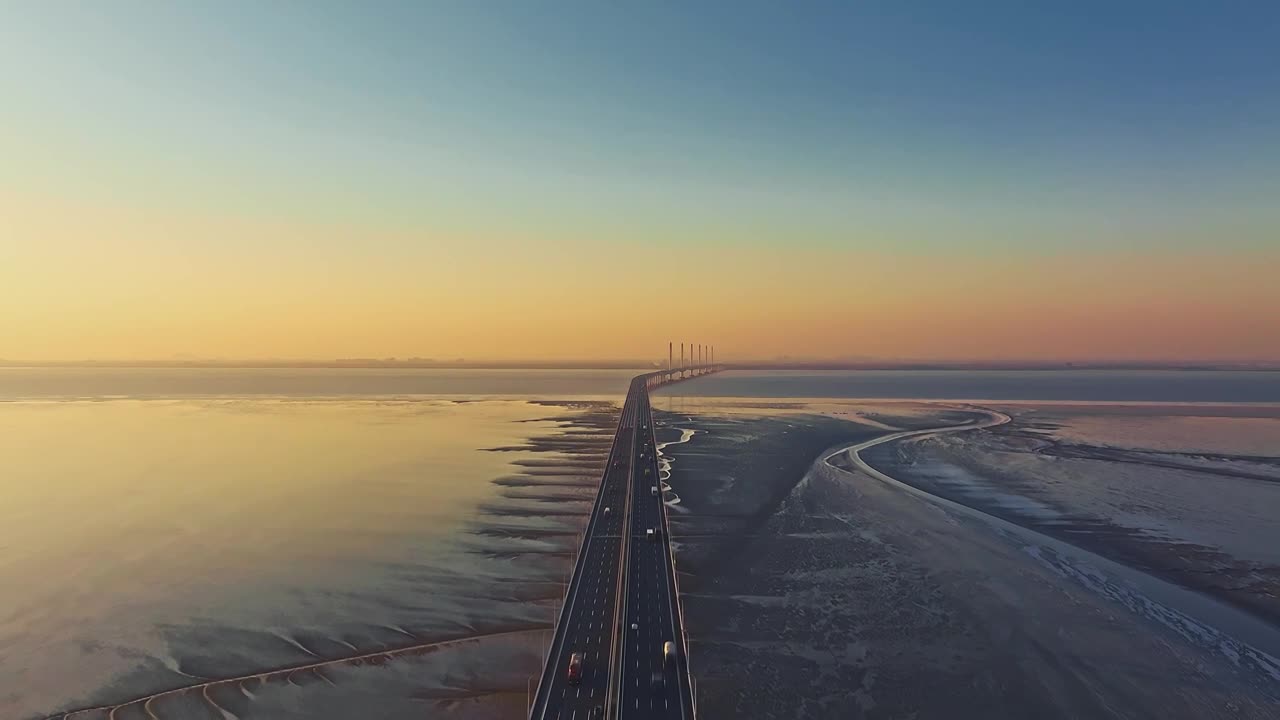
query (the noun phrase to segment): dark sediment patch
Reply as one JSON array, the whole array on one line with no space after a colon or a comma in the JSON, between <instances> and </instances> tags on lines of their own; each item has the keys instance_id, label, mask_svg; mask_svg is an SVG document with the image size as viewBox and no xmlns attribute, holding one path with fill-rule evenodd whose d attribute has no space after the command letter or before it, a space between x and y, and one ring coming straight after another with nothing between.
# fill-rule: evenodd
<instances>
[{"instance_id":1,"label":"dark sediment patch","mask_svg":"<svg viewBox=\"0 0 1280 720\"><path fill-rule=\"evenodd\" d=\"M512 523L500 523L492 522L477 523L467 530L476 535L500 538L520 538L527 539L558 538L566 538L577 537L582 529L578 527L553 527L520 525Z\"/></svg>"},{"instance_id":2,"label":"dark sediment patch","mask_svg":"<svg viewBox=\"0 0 1280 720\"><path fill-rule=\"evenodd\" d=\"M485 515L510 516L551 517L557 516L578 517L584 516L589 510L591 498L575 502L561 501L525 501L518 504L502 505L491 503L481 504L476 511Z\"/></svg>"},{"instance_id":3,"label":"dark sediment patch","mask_svg":"<svg viewBox=\"0 0 1280 720\"><path fill-rule=\"evenodd\" d=\"M524 476L532 478L548 478L562 480L571 480L582 483L599 482L600 477L591 471L593 466L586 464L573 465L555 464L549 464L539 467L527 467L521 472Z\"/></svg>"},{"instance_id":4,"label":"dark sediment patch","mask_svg":"<svg viewBox=\"0 0 1280 720\"><path fill-rule=\"evenodd\" d=\"M586 469L603 470L603 464L596 455L583 452L578 453L566 453L567 457L543 459L539 458L520 459L512 461L512 465L533 469L552 469L562 472L569 470L581 471ZM542 448L533 447L522 450L537 452Z\"/></svg>"},{"instance_id":5,"label":"dark sediment patch","mask_svg":"<svg viewBox=\"0 0 1280 720\"><path fill-rule=\"evenodd\" d=\"M678 460L673 463L672 485L680 497L683 512L671 515L673 540L720 535L737 538L756 535L800 481L818 453L834 444L877 436L884 432L821 415L754 419L699 417L696 427L715 439L720 446L709 449L679 446ZM704 556L712 546L703 547L692 564L698 569L727 559L720 554L736 552L732 545L716 548L712 556ZM655 423L663 425L659 432L669 439L680 434L673 426L679 425L684 416L655 412ZM682 571L701 572L682 567Z\"/></svg>"},{"instance_id":6,"label":"dark sediment patch","mask_svg":"<svg viewBox=\"0 0 1280 720\"><path fill-rule=\"evenodd\" d=\"M528 400L528 404L546 407L559 407L576 410L593 411L601 415L616 417L619 410L617 403L605 400L569 400L547 399Z\"/></svg>"},{"instance_id":7,"label":"dark sediment patch","mask_svg":"<svg viewBox=\"0 0 1280 720\"><path fill-rule=\"evenodd\" d=\"M571 476L539 475L535 476L526 474L499 478L492 480L494 484L512 487L550 487L589 488L598 484L598 479L590 476Z\"/></svg>"},{"instance_id":8,"label":"dark sediment patch","mask_svg":"<svg viewBox=\"0 0 1280 720\"><path fill-rule=\"evenodd\" d=\"M569 453L579 453L601 448L608 449L612 442L612 434L606 435L593 434L589 435L579 435L567 434L559 439L551 438L532 440L525 444L501 446L485 449L490 452L534 452L561 451ZM518 465L527 463L517 462Z\"/></svg>"},{"instance_id":9,"label":"dark sediment patch","mask_svg":"<svg viewBox=\"0 0 1280 720\"><path fill-rule=\"evenodd\" d=\"M548 502L592 500L593 496L588 486L580 487L572 487L550 486L545 484L540 486L536 485L528 485L517 487L509 487L498 492L501 497L516 500L528 500Z\"/></svg>"},{"instance_id":10,"label":"dark sediment patch","mask_svg":"<svg viewBox=\"0 0 1280 720\"><path fill-rule=\"evenodd\" d=\"M973 418L972 414L961 410L939 407L937 411L925 414L898 414L883 412L865 412L860 414L868 419L905 430L912 430L929 428L952 424L960 424Z\"/></svg>"}]
</instances>

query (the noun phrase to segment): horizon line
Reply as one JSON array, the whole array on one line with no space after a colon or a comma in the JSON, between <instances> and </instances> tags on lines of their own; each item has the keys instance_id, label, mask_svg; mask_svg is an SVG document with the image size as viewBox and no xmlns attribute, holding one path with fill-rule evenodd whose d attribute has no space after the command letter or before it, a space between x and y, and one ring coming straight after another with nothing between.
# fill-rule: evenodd
<instances>
[{"instance_id":1,"label":"horizon line","mask_svg":"<svg viewBox=\"0 0 1280 720\"><path fill-rule=\"evenodd\" d=\"M490 360L459 358L448 360L411 357L407 358L339 358L324 360L287 359L213 359L43 360L31 361L0 358L0 368L76 368L307 369L586 369L643 370L666 369L666 362L633 358L595 359L552 359ZM1055 360L891 359L758 358L715 363L727 369L754 370L1053 370L1123 369L1210 370L1280 370L1280 360L1144 360L1122 359Z\"/></svg>"}]
</instances>

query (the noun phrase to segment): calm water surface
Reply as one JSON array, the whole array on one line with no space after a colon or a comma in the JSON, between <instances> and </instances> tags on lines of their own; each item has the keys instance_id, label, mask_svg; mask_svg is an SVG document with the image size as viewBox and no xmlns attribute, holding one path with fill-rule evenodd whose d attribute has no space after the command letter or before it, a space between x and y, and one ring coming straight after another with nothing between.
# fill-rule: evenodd
<instances>
[{"instance_id":1,"label":"calm water surface","mask_svg":"<svg viewBox=\"0 0 1280 720\"><path fill-rule=\"evenodd\" d=\"M227 368L0 368L0 398L85 398L108 397L155 398L199 396L289 396L296 397L438 395L462 396L489 395L531 398L599 397L616 398L624 395L630 379L644 370L407 369L403 370L344 368L289 369Z\"/></svg>"},{"instance_id":2,"label":"calm water surface","mask_svg":"<svg viewBox=\"0 0 1280 720\"><path fill-rule=\"evenodd\" d=\"M63 709L120 701L206 680L376 650L461 637L488 637L549 624L564 569L594 485L593 472L555 453L485 451L556 435L585 410L530 400L620 400L634 371L394 370L36 369L0 368L0 702L0 718L36 718ZM667 391L689 396L1252 402L1280 402L1280 373L875 371L871 372L732 372L693 381ZM539 639L519 647L436 654L380 666L336 667L219 697L232 717L358 717L373 697L386 716L423 716L449 707L459 718L515 717L521 713L525 674L538 663ZM198 698L182 698L154 705L160 717L203 717L211 708ZM475 699L510 695L503 705Z\"/></svg>"},{"instance_id":3,"label":"calm water surface","mask_svg":"<svg viewBox=\"0 0 1280 720\"><path fill-rule=\"evenodd\" d=\"M862 398L1165 402L1280 402L1280 372L1226 371L1094 370L1033 371L871 370L859 371L730 371L671 386L659 393L695 396L786 398Z\"/></svg>"},{"instance_id":4,"label":"calm water surface","mask_svg":"<svg viewBox=\"0 0 1280 720\"><path fill-rule=\"evenodd\" d=\"M225 397L211 398L0 401L0 713L3 718L41 717L59 710L116 702L173 687L311 661L452 638L489 635L548 624L558 581L591 490L590 472L564 471L577 486L513 493L494 481L518 473L520 461L553 462L558 454L485 450L523 445L531 438L555 436L580 409L495 398L331 399ZM387 672L341 667L256 689L252 706L234 717L328 717L350 717L368 706L341 706L363 688L388 712L420 715L433 687L446 693L478 691L469 681L403 662ZM210 707L159 704L160 717L202 716ZM537 658L539 638L531 637L508 664ZM609 385L591 377L576 389L593 393ZM455 674L480 660L449 660ZM497 685L524 688L522 677L495 680ZM158 381L126 374L133 388ZM217 375L212 385L225 391L228 376ZM394 688L386 678L412 674ZM492 388L508 388L506 376ZM555 467L541 477L556 480ZM310 689L297 698L299 682Z\"/></svg>"}]
</instances>

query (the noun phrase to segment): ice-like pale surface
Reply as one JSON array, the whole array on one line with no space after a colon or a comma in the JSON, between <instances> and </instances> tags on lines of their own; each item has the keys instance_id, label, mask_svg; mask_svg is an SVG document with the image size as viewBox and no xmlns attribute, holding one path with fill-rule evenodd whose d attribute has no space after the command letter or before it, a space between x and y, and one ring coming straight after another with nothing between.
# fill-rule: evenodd
<instances>
[{"instance_id":1,"label":"ice-like pale surface","mask_svg":"<svg viewBox=\"0 0 1280 720\"><path fill-rule=\"evenodd\" d=\"M1280 410L1267 408L1219 408L1191 406L1090 408L1086 407L1032 407L1024 406L997 406L1012 415L1015 421L998 432L930 438L903 449L904 453L918 450L909 473L962 473L979 476L998 493L1016 492L1067 513L1107 520L1124 527L1146 530L1166 539L1213 548L1239 560L1280 566L1280 477L1280 419L1268 415ZM1057 455L1063 442L1071 444L1068 456ZM1249 460L1221 457L1234 454L1249 455ZM1252 477L1236 477L1225 473L1244 471ZM1109 448L1121 448L1135 452L1115 454ZM1241 412L1262 417L1238 417Z\"/></svg>"},{"instance_id":2,"label":"ice-like pale surface","mask_svg":"<svg viewBox=\"0 0 1280 720\"><path fill-rule=\"evenodd\" d=\"M1200 415L1158 415L1156 408L1147 408L1149 415L1108 415L1055 413L1051 415L1059 425L1052 434L1064 440L1081 443L1182 453L1206 453L1280 457L1280 408L1274 409L1274 417L1247 417ZM1207 412L1200 408L1186 408L1192 412Z\"/></svg>"}]
</instances>

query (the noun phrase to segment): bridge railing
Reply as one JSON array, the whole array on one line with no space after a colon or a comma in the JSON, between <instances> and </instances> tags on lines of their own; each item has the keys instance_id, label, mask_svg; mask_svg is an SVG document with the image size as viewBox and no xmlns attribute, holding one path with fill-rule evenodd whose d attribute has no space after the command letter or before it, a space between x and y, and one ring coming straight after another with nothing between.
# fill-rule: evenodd
<instances>
[{"instance_id":1,"label":"bridge railing","mask_svg":"<svg viewBox=\"0 0 1280 720\"><path fill-rule=\"evenodd\" d=\"M549 678L555 670L555 649L562 641L565 620L576 598L577 583L587 554L587 545L592 534L604 496L603 489L618 446L618 440L622 435L621 420L612 442L606 466L600 480L600 490L597 494L574 564L574 568L555 623L545 663L530 708L530 720L539 707L545 708L545 703L541 699ZM718 371L723 366L705 366L681 370L664 370L643 374L634 378L627 398L637 382L641 382L647 394L650 389ZM688 674L688 642L674 561L674 556L671 544L665 504L662 510L664 536L666 540L676 613L679 619L683 658L692 696L692 676ZM625 634L625 630L621 626L625 618L618 616L616 620L616 631ZM606 695L612 690L613 680L611 676ZM696 718L696 703L693 703L692 713ZM652 434L652 417L648 422ZM620 590L619 595L625 595L625 590ZM624 575L620 571L619 581ZM622 543L625 548L630 543ZM628 500L631 494L629 487Z\"/></svg>"},{"instance_id":2,"label":"bridge railing","mask_svg":"<svg viewBox=\"0 0 1280 720\"><path fill-rule=\"evenodd\" d=\"M681 659L690 688L691 704L691 711L693 718L697 718L697 705L691 669L688 636L688 631L683 612L683 604L673 547L671 541L669 518L664 502L661 511L663 526L663 534L668 555L668 564L669 580L673 589L672 601L679 624L681 637ZM655 384L646 386L650 388L681 381L688 378L679 377ZM720 366L710 366L702 369L705 375L719 370ZM667 370L653 374L659 376L665 375ZM653 432L652 416L650 418L650 432Z\"/></svg>"},{"instance_id":3,"label":"bridge railing","mask_svg":"<svg viewBox=\"0 0 1280 720\"><path fill-rule=\"evenodd\" d=\"M636 468L630 457L634 455L637 444L635 440L639 432L638 426L633 425L628 461L628 478L622 514L621 545L622 564L616 578L613 635L611 639L609 679L606 685L605 697L606 719L618 717L617 709L620 707L622 662L625 652L626 630L624 626L628 600L627 585L629 572L631 520L632 516L635 475ZM633 387L640 382L638 377L633 383ZM641 419L637 411L637 422Z\"/></svg>"},{"instance_id":4,"label":"bridge railing","mask_svg":"<svg viewBox=\"0 0 1280 720\"><path fill-rule=\"evenodd\" d=\"M599 515L598 511L604 500L604 485L618 448L618 440L623 434L622 424L620 419L600 480L600 486L585 529L582 535L584 541L579 544L578 552L570 579L561 603L561 607L554 626L542 672L530 706L530 720L541 705L545 709L545 702L539 701L551 675L556 670L554 660L555 650L563 635L565 619L571 610L583 564L586 558L588 545L596 520Z\"/></svg>"},{"instance_id":5,"label":"bridge railing","mask_svg":"<svg viewBox=\"0 0 1280 720\"><path fill-rule=\"evenodd\" d=\"M647 390L721 371L725 367L721 365L706 365L702 366L658 370L640 375L636 379L643 379Z\"/></svg>"},{"instance_id":6,"label":"bridge railing","mask_svg":"<svg viewBox=\"0 0 1280 720\"><path fill-rule=\"evenodd\" d=\"M690 656L689 652L688 631L683 612L683 605L673 547L671 543L671 536L669 516L664 502L661 511L663 526L663 534L668 555L668 563L669 581L673 590L672 601L680 630L681 654L680 661L685 669L685 674L690 684L691 706L691 713L693 718L697 718L697 708L696 697L693 691L693 679L689 662Z\"/></svg>"}]
</instances>

